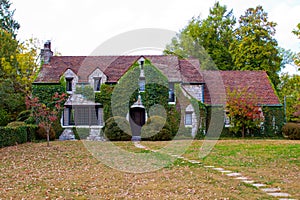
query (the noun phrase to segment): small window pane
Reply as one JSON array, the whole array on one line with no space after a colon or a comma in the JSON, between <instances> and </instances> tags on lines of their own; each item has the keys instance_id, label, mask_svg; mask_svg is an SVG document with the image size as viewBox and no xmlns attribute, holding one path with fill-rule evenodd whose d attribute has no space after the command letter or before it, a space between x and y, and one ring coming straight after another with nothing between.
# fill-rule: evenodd
<instances>
[{"instance_id":1,"label":"small window pane","mask_svg":"<svg viewBox=\"0 0 300 200\"><path fill-rule=\"evenodd\" d=\"M100 91L101 82L101 78L94 78L94 91Z\"/></svg>"},{"instance_id":2,"label":"small window pane","mask_svg":"<svg viewBox=\"0 0 300 200\"><path fill-rule=\"evenodd\" d=\"M140 78L139 83L140 92L144 92L145 90L145 79L141 79Z\"/></svg>"},{"instance_id":3,"label":"small window pane","mask_svg":"<svg viewBox=\"0 0 300 200\"><path fill-rule=\"evenodd\" d=\"M185 116L185 125L192 125L192 113L186 113Z\"/></svg>"},{"instance_id":4,"label":"small window pane","mask_svg":"<svg viewBox=\"0 0 300 200\"><path fill-rule=\"evenodd\" d=\"M72 82L73 78L66 78L66 91L72 91Z\"/></svg>"}]
</instances>

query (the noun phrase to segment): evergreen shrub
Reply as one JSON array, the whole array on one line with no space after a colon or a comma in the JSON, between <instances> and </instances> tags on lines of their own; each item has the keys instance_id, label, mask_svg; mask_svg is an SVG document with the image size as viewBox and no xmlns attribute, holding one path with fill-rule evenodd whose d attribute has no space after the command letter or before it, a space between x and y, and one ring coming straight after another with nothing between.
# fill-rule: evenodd
<instances>
[{"instance_id":1,"label":"evergreen shrub","mask_svg":"<svg viewBox=\"0 0 300 200\"><path fill-rule=\"evenodd\" d=\"M111 141L130 141L132 137L129 123L126 119L126 118L118 116L116 116L108 119L105 123L104 134L107 139Z\"/></svg>"}]
</instances>

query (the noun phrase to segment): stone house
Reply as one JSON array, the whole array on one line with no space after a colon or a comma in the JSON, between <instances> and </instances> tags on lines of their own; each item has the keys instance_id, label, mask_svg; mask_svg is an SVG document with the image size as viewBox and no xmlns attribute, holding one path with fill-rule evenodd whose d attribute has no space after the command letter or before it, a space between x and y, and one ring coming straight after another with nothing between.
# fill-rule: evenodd
<instances>
[{"instance_id":1,"label":"stone house","mask_svg":"<svg viewBox=\"0 0 300 200\"><path fill-rule=\"evenodd\" d=\"M200 62L196 59L181 59L172 55L159 55L119 56L53 56L50 42L46 42L42 50L41 55L43 63L40 71L33 85L61 84L62 80L65 84L65 90L70 96L66 102L61 122L63 128L70 130L73 126L80 127L90 128L91 132L103 128L105 125L103 114L103 105L94 101L90 100L79 94L76 94L76 88L88 85L92 88L95 93L99 93L102 84L110 84L117 85L121 79L133 65L138 65L140 69L139 84L139 92L145 91L145 75L143 69L145 61L148 61L168 79L169 97L168 104L173 105L179 104L175 92L175 86L180 88L184 95L189 99L195 99L207 106L221 106L226 104L226 93L230 90L241 88L247 88L247 91L255 94L258 98L260 107L270 107L281 108L282 106L271 84L266 72L262 71L204 71L200 70ZM132 121L139 126L143 125L147 119L148 114L143 105L143 100L140 96L137 101L130 106L127 116L128 121ZM201 120L208 120L197 116L195 109L191 103L184 108L183 118L184 126L192 129L192 135L196 134ZM228 126L230 122L224 111L224 127ZM139 137L138 132L132 135Z\"/></svg>"}]
</instances>

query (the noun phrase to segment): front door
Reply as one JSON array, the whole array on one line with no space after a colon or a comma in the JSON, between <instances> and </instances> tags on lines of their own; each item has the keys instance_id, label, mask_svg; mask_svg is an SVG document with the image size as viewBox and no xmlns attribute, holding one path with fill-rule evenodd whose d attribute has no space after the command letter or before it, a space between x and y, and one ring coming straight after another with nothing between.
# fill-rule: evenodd
<instances>
[{"instance_id":1,"label":"front door","mask_svg":"<svg viewBox=\"0 0 300 200\"><path fill-rule=\"evenodd\" d=\"M141 133L141 128L145 123L145 109L142 107L134 107L130 109L130 124L132 132L132 136L134 137L136 136L140 137Z\"/></svg>"}]
</instances>

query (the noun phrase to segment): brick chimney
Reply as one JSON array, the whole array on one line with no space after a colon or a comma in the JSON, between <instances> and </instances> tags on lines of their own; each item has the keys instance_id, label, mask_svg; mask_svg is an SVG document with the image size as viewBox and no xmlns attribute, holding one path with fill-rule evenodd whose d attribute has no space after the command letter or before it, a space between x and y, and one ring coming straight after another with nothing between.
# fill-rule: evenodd
<instances>
[{"instance_id":1,"label":"brick chimney","mask_svg":"<svg viewBox=\"0 0 300 200\"><path fill-rule=\"evenodd\" d=\"M51 50L51 41L49 40L45 42L44 45L44 49L41 49L41 60L43 64L49 64L50 62L51 57L53 56L53 52Z\"/></svg>"}]
</instances>

